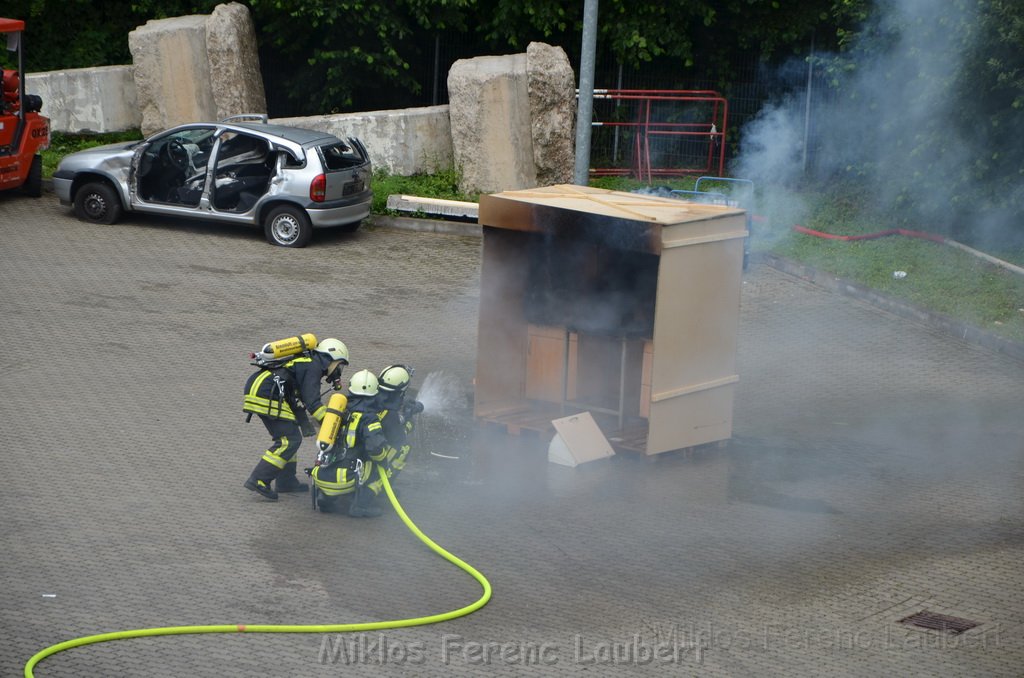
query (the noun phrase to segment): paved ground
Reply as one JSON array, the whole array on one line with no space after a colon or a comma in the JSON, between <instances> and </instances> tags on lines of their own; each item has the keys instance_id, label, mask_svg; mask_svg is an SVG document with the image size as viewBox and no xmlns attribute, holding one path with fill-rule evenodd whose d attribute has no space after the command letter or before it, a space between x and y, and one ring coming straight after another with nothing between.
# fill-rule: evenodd
<instances>
[{"instance_id":1,"label":"paved ground","mask_svg":"<svg viewBox=\"0 0 1024 678\"><path fill-rule=\"evenodd\" d=\"M543 443L494 435L470 425L464 407L474 368L479 241L474 238L381 229L323 236L300 252L269 247L257 231L135 217L105 228L76 222L50 195L38 200L0 195L0 337L6 349L0 417L5 435L5 483L0 495L1 675L18 675L29 656L52 643L100 632L184 624L333 623L397 619L453 610L478 598L478 584L422 546L391 512L373 522L312 513L304 496L268 504L240 486L268 440L260 425L243 423L240 389L250 369L245 354L265 341L305 330L346 340L358 369L400 360L416 365L419 385L431 374L453 416L427 418L412 467L400 480L403 505L427 534L486 574L495 589L491 604L467 618L433 626L350 635L194 635L111 642L60 653L39 665L38 676L100 676L573 675L1024 675L1024 448L1024 364L759 265L748 272L743 289L736 436L727 448L649 461L623 456L571 470L546 464ZM979 623L962 635L912 629L898 621L923 609ZM308 441L299 458L312 460Z\"/></svg>"}]
</instances>

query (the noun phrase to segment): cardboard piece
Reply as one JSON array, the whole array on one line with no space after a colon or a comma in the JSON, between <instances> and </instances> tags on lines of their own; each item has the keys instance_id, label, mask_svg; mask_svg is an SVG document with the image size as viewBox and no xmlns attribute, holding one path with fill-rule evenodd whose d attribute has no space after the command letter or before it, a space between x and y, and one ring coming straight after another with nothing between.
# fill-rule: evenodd
<instances>
[{"instance_id":1,"label":"cardboard piece","mask_svg":"<svg viewBox=\"0 0 1024 678\"><path fill-rule=\"evenodd\" d=\"M557 432L549 446L548 458L550 462L572 467L588 462L613 456L614 451L589 412L573 415L551 421Z\"/></svg>"}]
</instances>

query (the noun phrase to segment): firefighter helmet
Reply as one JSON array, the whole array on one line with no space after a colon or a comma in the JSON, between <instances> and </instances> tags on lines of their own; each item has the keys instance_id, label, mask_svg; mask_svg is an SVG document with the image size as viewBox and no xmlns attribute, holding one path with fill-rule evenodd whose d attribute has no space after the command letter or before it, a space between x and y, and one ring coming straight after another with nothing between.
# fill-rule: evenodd
<instances>
[{"instance_id":1,"label":"firefighter helmet","mask_svg":"<svg viewBox=\"0 0 1024 678\"><path fill-rule=\"evenodd\" d=\"M388 391L404 391L408 386L414 372L413 368L402 365L392 365L383 369L378 376L380 390Z\"/></svg>"},{"instance_id":2,"label":"firefighter helmet","mask_svg":"<svg viewBox=\"0 0 1024 678\"><path fill-rule=\"evenodd\" d=\"M349 393L355 396L375 396L378 392L378 381L375 375L368 370L364 369L352 375L349 381Z\"/></svg>"},{"instance_id":3,"label":"firefighter helmet","mask_svg":"<svg viewBox=\"0 0 1024 678\"><path fill-rule=\"evenodd\" d=\"M345 344L336 338L328 338L321 341L315 348L316 351L328 355L334 361L339 361L347 365L349 361L349 351Z\"/></svg>"}]
</instances>

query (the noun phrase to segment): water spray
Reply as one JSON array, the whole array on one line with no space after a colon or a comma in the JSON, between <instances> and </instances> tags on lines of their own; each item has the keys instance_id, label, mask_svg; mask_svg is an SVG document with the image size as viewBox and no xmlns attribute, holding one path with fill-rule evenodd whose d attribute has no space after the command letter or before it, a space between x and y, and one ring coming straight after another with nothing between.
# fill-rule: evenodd
<instances>
[{"instance_id":1,"label":"water spray","mask_svg":"<svg viewBox=\"0 0 1024 678\"><path fill-rule=\"evenodd\" d=\"M451 414L463 403L464 392L457 378L452 374L442 371L436 371L427 375L416 395L416 400L424 405L422 416L441 419L446 423L450 423L453 418ZM430 455L439 459L459 461L462 457L444 454L429 450Z\"/></svg>"}]
</instances>

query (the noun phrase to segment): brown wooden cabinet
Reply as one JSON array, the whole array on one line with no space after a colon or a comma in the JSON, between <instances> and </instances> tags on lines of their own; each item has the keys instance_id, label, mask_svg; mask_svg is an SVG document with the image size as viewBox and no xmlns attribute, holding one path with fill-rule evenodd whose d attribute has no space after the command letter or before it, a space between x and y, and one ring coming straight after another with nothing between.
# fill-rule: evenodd
<instances>
[{"instance_id":1,"label":"brown wooden cabinet","mask_svg":"<svg viewBox=\"0 0 1024 678\"><path fill-rule=\"evenodd\" d=\"M478 356L474 412L481 419L547 431L552 419L582 411L590 411L615 447L654 454L731 437L736 345L744 239L747 234L744 211L733 208L565 185L482 196L478 215L483 231Z\"/></svg>"}]
</instances>

